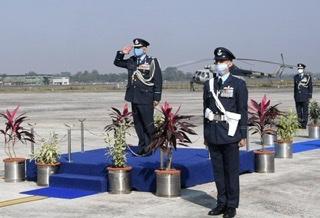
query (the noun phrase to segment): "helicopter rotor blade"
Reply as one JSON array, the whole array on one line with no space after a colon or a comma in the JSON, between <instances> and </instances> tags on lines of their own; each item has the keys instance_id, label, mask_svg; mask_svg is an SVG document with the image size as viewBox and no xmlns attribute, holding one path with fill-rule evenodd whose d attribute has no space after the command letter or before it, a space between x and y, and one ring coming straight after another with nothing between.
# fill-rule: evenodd
<instances>
[{"instance_id":1,"label":"helicopter rotor blade","mask_svg":"<svg viewBox=\"0 0 320 218\"><path fill-rule=\"evenodd\" d=\"M263 63L272 64L278 65L288 68L292 69L296 66L292 65L289 65L277 62L263 60L257 59L242 58L238 58L235 60L247 61L251 61Z\"/></svg>"},{"instance_id":2,"label":"helicopter rotor blade","mask_svg":"<svg viewBox=\"0 0 320 218\"><path fill-rule=\"evenodd\" d=\"M210 58L205 58L207 59L202 59L193 61L189 61L181 63L176 65L170 66L171 67L177 67L175 68L183 67L199 63L205 62L212 61L212 58L208 59Z\"/></svg>"}]
</instances>

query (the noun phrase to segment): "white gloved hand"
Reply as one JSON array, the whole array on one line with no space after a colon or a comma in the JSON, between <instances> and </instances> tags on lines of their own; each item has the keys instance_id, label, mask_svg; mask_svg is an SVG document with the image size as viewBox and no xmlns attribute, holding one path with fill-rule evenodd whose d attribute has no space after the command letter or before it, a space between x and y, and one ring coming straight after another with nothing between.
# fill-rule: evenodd
<instances>
[{"instance_id":1,"label":"white gloved hand","mask_svg":"<svg viewBox=\"0 0 320 218\"><path fill-rule=\"evenodd\" d=\"M209 121L213 121L214 115L212 111L208 108L206 108L205 113L205 119L206 117Z\"/></svg>"}]
</instances>

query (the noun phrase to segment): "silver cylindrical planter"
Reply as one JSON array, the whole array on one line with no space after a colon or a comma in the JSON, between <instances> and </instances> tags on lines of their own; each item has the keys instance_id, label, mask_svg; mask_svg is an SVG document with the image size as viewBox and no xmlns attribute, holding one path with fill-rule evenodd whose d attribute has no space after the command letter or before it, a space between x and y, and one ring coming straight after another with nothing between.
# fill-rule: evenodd
<instances>
[{"instance_id":1,"label":"silver cylindrical planter","mask_svg":"<svg viewBox=\"0 0 320 218\"><path fill-rule=\"evenodd\" d=\"M20 182L25 181L25 174L26 168L25 159L23 158L9 158L2 160L4 161L5 175L5 182Z\"/></svg>"},{"instance_id":2,"label":"silver cylindrical planter","mask_svg":"<svg viewBox=\"0 0 320 218\"><path fill-rule=\"evenodd\" d=\"M263 134L262 139L262 143L265 145L273 145L275 144L277 140L277 136L273 134Z\"/></svg>"},{"instance_id":3,"label":"silver cylindrical planter","mask_svg":"<svg viewBox=\"0 0 320 218\"><path fill-rule=\"evenodd\" d=\"M275 146L275 157L278 158L292 158L292 142L286 142L278 141L276 145Z\"/></svg>"},{"instance_id":4,"label":"silver cylindrical planter","mask_svg":"<svg viewBox=\"0 0 320 218\"><path fill-rule=\"evenodd\" d=\"M308 128L309 134L309 138L320 139L320 126L309 125Z\"/></svg>"},{"instance_id":5,"label":"silver cylindrical planter","mask_svg":"<svg viewBox=\"0 0 320 218\"><path fill-rule=\"evenodd\" d=\"M180 170L176 170L173 169L169 170L155 170L156 174L156 195L160 197L177 197L181 195L181 174Z\"/></svg>"},{"instance_id":6,"label":"silver cylindrical planter","mask_svg":"<svg viewBox=\"0 0 320 218\"><path fill-rule=\"evenodd\" d=\"M42 186L48 186L49 184L49 179L50 175L54 174L58 171L59 165L60 164L51 165L41 164L37 164L37 185Z\"/></svg>"},{"instance_id":7,"label":"silver cylindrical planter","mask_svg":"<svg viewBox=\"0 0 320 218\"><path fill-rule=\"evenodd\" d=\"M129 194L131 191L131 171L132 167L118 168L112 167L108 167L108 190L110 194Z\"/></svg>"},{"instance_id":8,"label":"silver cylindrical planter","mask_svg":"<svg viewBox=\"0 0 320 218\"><path fill-rule=\"evenodd\" d=\"M265 151L256 151L254 152L255 160L255 172L260 173L274 173L275 169L274 152L263 150Z\"/></svg>"}]
</instances>

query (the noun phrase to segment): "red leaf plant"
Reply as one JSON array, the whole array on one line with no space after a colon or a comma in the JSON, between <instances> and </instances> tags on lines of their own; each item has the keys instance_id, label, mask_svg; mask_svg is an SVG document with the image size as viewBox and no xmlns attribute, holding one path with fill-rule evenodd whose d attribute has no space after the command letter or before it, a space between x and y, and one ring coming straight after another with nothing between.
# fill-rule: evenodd
<instances>
[{"instance_id":1,"label":"red leaf plant","mask_svg":"<svg viewBox=\"0 0 320 218\"><path fill-rule=\"evenodd\" d=\"M159 148L166 152L168 156L168 160L167 164L166 169L171 169L172 161L172 150L174 149L176 150L178 144L184 146L189 146L186 144L191 143L191 141L187 134L196 135L196 132L192 128L196 126L188 121L192 116L186 116L178 114L180 106L174 114L173 109L169 103L166 102L162 105L161 110L162 118L160 122L156 125L154 133L148 148L152 150L155 150Z\"/></svg>"},{"instance_id":2,"label":"red leaf plant","mask_svg":"<svg viewBox=\"0 0 320 218\"><path fill-rule=\"evenodd\" d=\"M109 114L113 122L105 127L106 136L105 140L107 144L107 155L111 158L113 163L113 167L119 167L117 168L126 167L126 161L127 163L126 154L126 134L128 133L128 129L133 126L132 116L132 112L129 112L128 108L128 104L125 104L121 113L119 109L112 107L112 112Z\"/></svg>"},{"instance_id":3,"label":"red leaf plant","mask_svg":"<svg viewBox=\"0 0 320 218\"><path fill-rule=\"evenodd\" d=\"M278 110L278 104L270 106L270 100L268 100L265 94L262 99L259 103L252 99L250 100L249 109L249 123L250 129L255 130L251 133L254 134L258 133L260 136L262 142L262 138L263 134L276 134L276 123L275 121L278 116L282 114L282 112ZM263 143L262 145L262 149L264 149Z\"/></svg>"},{"instance_id":4,"label":"red leaf plant","mask_svg":"<svg viewBox=\"0 0 320 218\"><path fill-rule=\"evenodd\" d=\"M7 109L5 113L0 113L0 116L4 118L5 120L5 128L0 130L4 137L5 151L9 158L16 158L15 148L15 144L19 141L23 143L26 143L26 141L34 142L34 135L23 127L22 126L23 122L26 121L27 117L24 112L20 114L18 113L19 107L18 105L14 110L10 111L8 110Z\"/></svg>"}]
</instances>

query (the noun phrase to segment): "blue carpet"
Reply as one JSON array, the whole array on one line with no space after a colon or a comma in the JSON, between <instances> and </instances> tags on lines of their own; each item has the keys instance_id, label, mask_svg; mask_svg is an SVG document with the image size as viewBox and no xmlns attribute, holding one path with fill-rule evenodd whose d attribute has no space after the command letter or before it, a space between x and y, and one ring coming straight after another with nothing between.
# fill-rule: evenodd
<instances>
[{"instance_id":1,"label":"blue carpet","mask_svg":"<svg viewBox=\"0 0 320 218\"><path fill-rule=\"evenodd\" d=\"M301 142L295 143L293 143L292 148L292 152L294 153L298 153L302 152L316 149L320 149L320 140L312 140L308 141ZM270 146L266 148L269 150L274 150L274 146Z\"/></svg>"},{"instance_id":2,"label":"blue carpet","mask_svg":"<svg viewBox=\"0 0 320 218\"><path fill-rule=\"evenodd\" d=\"M87 151L84 153L78 152L72 153L72 161L70 164L67 159L67 155L62 155L60 161L62 164L57 174L50 176L50 187L74 188L87 190L89 191L102 192L107 191L107 172L106 167L112 163L105 155L107 149L97 149L95 150ZM178 148L174 153L173 160L173 167L182 171L181 182L182 188L185 188L214 181L213 172L207 149ZM130 154L127 155L128 165L133 167L131 174L131 185L134 190L152 192L154 192L156 188L156 179L154 170L159 168L160 164L160 152L158 151L147 157L136 157ZM240 156L240 169L241 173L250 172L254 171L253 152L241 151ZM28 161L27 168L27 176L28 180L36 181L36 166L34 161Z\"/></svg>"},{"instance_id":3,"label":"blue carpet","mask_svg":"<svg viewBox=\"0 0 320 218\"><path fill-rule=\"evenodd\" d=\"M96 194L99 192L85 190L81 189L54 187L48 187L46 188L37 189L33 190L24 192L21 192L21 194L33 195L42 196L52 197L57 198L72 199L86 196Z\"/></svg>"},{"instance_id":4,"label":"blue carpet","mask_svg":"<svg viewBox=\"0 0 320 218\"><path fill-rule=\"evenodd\" d=\"M66 154L62 155L60 161L62 164L57 174L50 176L50 188L35 190L24 193L53 197L70 198L83 196L107 191L107 172L106 167L111 165L111 161L105 157L106 149L96 149L84 153L78 152L72 153L72 163L68 162ZM214 181L213 172L207 150L203 149L179 148L174 152L173 159L173 167L182 171L181 176L181 182L182 188L185 188ZM131 174L131 185L134 190L141 191L154 192L156 188L156 179L154 170L159 168L160 164L160 152L158 151L147 157L137 157L127 154L128 164L133 167ZM240 151L240 173L254 172L254 156L253 151ZM293 152L295 153L320 148L320 139L293 144ZM27 161L27 178L32 181L36 181L36 167L33 161Z\"/></svg>"}]
</instances>

